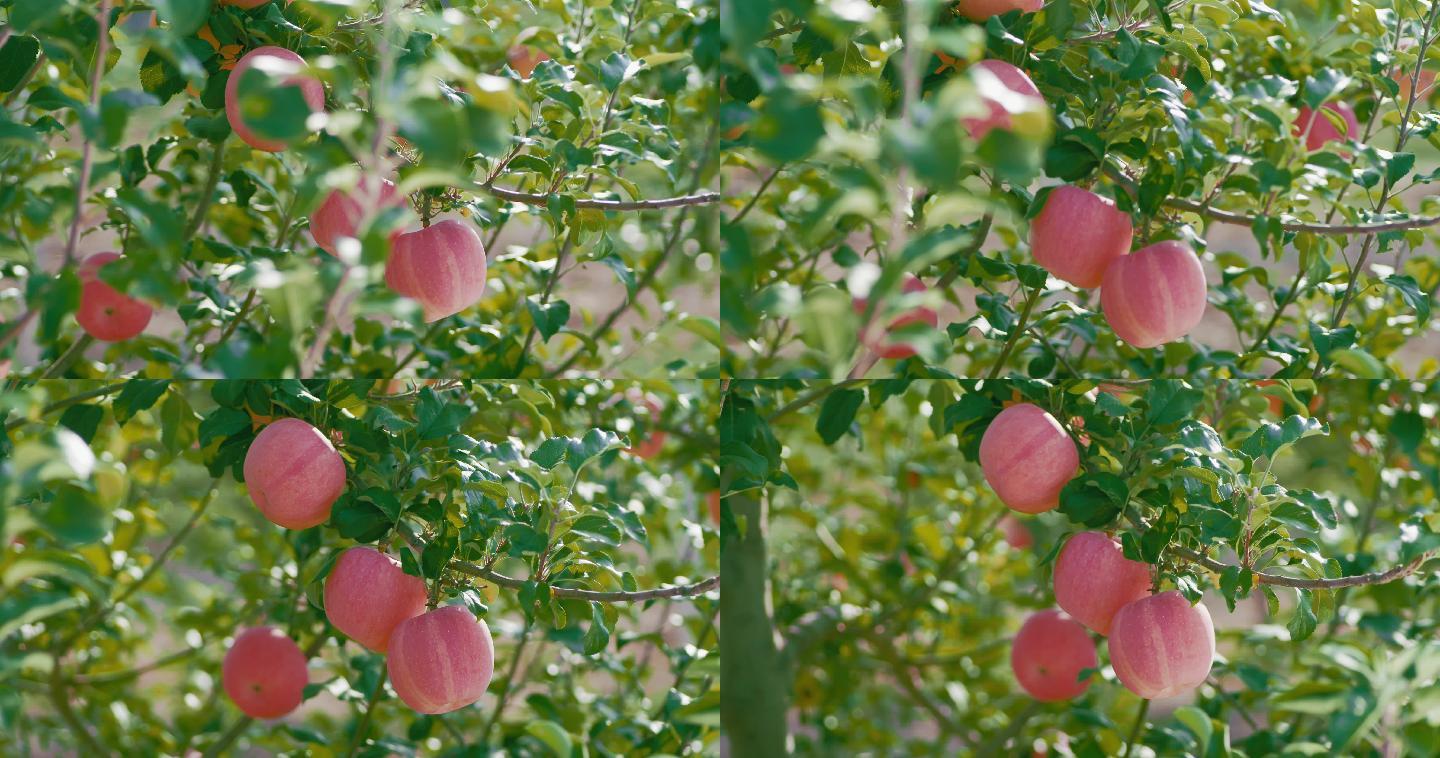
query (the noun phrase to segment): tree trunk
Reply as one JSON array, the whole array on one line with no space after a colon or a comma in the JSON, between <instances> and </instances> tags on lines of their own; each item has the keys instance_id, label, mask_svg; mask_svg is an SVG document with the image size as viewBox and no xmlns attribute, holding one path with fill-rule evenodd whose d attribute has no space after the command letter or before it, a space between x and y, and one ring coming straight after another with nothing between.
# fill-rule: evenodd
<instances>
[{"instance_id":1,"label":"tree trunk","mask_svg":"<svg viewBox=\"0 0 1440 758\"><path fill-rule=\"evenodd\" d=\"M724 583L721 595L721 631L722 733L728 744L727 755L762 758L787 754L787 698L789 687L781 661L771 612L766 543L766 516L763 502L750 492L731 494L725 501L736 524L741 525L742 533L736 534L733 529L722 529L721 572ZM723 481L730 482L732 472L726 471Z\"/></svg>"}]
</instances>

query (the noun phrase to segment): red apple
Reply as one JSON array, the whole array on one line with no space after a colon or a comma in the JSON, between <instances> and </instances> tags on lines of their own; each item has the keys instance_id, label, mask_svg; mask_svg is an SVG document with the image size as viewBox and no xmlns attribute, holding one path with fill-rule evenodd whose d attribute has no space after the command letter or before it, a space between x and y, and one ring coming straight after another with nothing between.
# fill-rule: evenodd
<instances>
[{"instance_id":1,"label":"red apple","mask_svg":"<svg viewBox=\"0 0 1440 758\"><path fill-rule=\"evenodd\" d=\"M238 635L225 657L222 666L222 684L228 696L242 712L254 719L278 719L292 711L302 702L304 688L308 683L307 661L304 654L294 641L273 627L263 626L249 629Z\"/></svg>"},{"instance_id":2,"label":"red apple","mask_svg":"<svg viewBox=\"0 0 1440 758\"><path fill-rule=\"evenodd\" d=\"M330 192L312 214L310 221L310 232L317 245L332 256L338 256L337 245L340 238L345 237L354 238L368 215L390 207L397 207L405 204L404 196L399 195L396 186L388 180L381 179L378 188L378 197L370 198L368 189L364 180L350 193L337 189ZM393 232L390 236L391 244L399 236L399 232Z\"/></svg>"},{"instance_id":3,"label":"red apple","mask_svg":"<svg viewBox=\"0 0 1440 758\"><path fill-rule=\"evenodd\" d=\"M1120 608L1133 601L1149 596L1152 583L1148 564L1126 559L1118 541L1103 533L1094 531L1076 534L1068 540L1058 555L1053 572L1053 581L1056 604L1090 629L1103 635L1110 632L1113 617Z\"/></svg>"},{"instance_id":4,"label":"red apple","mask_svg":"<svg viewBox=\"0 0 1440 758\"><path fill-rule=\"evenodd\" d=\"M385 271L386 282L395 292L420 302L427 324L455 314L476 304L484 293L487 269L486 253L479 235L471 223L448 218L421 230L399 235L395 238Z\"/></svg>"},{"instance_id":5,"label":"red apple","mask_svg":"<svg viewBox=\"0 0 1440 758\"><path fill-rule=\"evenodd\" d=\"M1024 71L1008 63L996 60L987 59L976 62L971 68L987 71L998 79L1014 96L1041 99L1041 93ZM994 128L1009 129L1011 126L1010 108L1006 105L1014 105L986 96L984 101L990 113L985 117L969 117L962 119L962 123L975 140L980 140Z\"/></svg>"},{"instance_id":6,"label":"red apple","mask_svg":"<svg viewBox=\"0 0 1440 758\"><path fill-rule=\"evenodd\" d=\"M718 490L708 493L706 497L709 513L713 521L718 525L721 519L721 495Z\"/></svg>"},{"instance_id":7,"label":"red apple","mask_svg":"<svg viewBox=\"0 0 1440 758\"><path fill-rule=\"evenodd\" d=\"M487 625L461 606L447 606L401 621L391 636L387 659L389 678L402 701L419 713L436 714L451 712L475 702L483 695L493 675L494 645Z\"/></svg>"},{"instance_id":8,"label":"red apple","mask_svg":"<svg viewBox=\"0 0 1440 758\"><path fill-rule=\"evenodd\" d=\"M1033 537L1031 533L1017 517L1007 514L998 521L1006 542L1011 548L1022 550L1031 547L1033 543Z\"/></svg>"},{"instance_id":9,"label":"red apple","mask_svg":"<svg viewBox=\"0 0 1440 758\"><path fill-rule=\"evenodd\" d=\"M263 46L248 53L235 65L226 84L225 97L225 108L228 121L237 136L252 147L269 152L279 152L287 146L284 141L265 138L257 134L245 125L241 116L238 87L246 72L256 67L258 62L262 66L295 69L295 73L288 75L283 83L299 87L302 96L312 112L318 112L324 108L324 90L319 80L305 73L306 63L299 55L286 49L274 46Z\"/></svg>"},{"instance_id":10,"label":"red apple","mask_svg":"<svg viewBox=\"0 0 1440 758\"><path fill-rule=\"evenodd\" d=\"M1058 506L1058 494L1075 473L1079 463L1079 453L1074 443L1055 418L1039 407L1029 403L1020 403L1006 408L998 414L984 433L979 450L979 457L985 479L1005 505L1018 512L1033 514L1051 510Z\"/></svg>"},{"instance_id":11,"label":"red apple","mask_svg":"<svg viewBox=\"0 0 1440 758\"><path fill-rule=\"evenodd\" d=\"M1043 0L960 0L955 6L955 12L973 21L984 21L994 16L1001 15L1013 10L1018 10L1024 13L1033 13L1039 11L1044 5Z\"/></svg>"},{"instance_id":12,"label":"red apple","mask_svg":"<svg viewBox=\"0 0 1440 758\"><path fill-rule=\"evenodd\" d=\"M1210 613L1203 604L1193 606L1178 591L1169 591L1134 601L1121 608L1114 616L1109 642L1110 658L1116 674L1124 686L1140 697L1150 699L1174 696L1198 687L1208 677L1215 652L1215 636Z\"/></svg>"},{"instance_id":13,"label":"red apple","mask_svg":"<svg viewBox=\"0 0 1440 758\"><path fill-rule=\"evenodd\" d=\"M1316 112L1306 106L1301 106L1294 127L1295 136L1305 135L1307 149L1311 151L1320 150L1327 142L1358 138L1360 129L1358 120L1351 106L1342 102L1322 105L1322 109L1340 115L1346 125L1346 130L1343 134L1337 130L1331 121L1325 117L1317 117Z\"/></svg>"},{"instance_id":14,"label":"red apple","mask_svg":"<svg viewBox=\"0 0 1440 758\"><path fill-rule=\"evenodd\" d=\"M1030 224L1030 247L1036 262L1056 277L1082 288L1094 288L1101 284L1106 268L1113 260L1129 253L1133 235L1132 221L1129 215L1117 209L1113 200L1072 185L1062 185L1052 190L1043 208Z\"/></svg>"},{"instance_id":15,"label":"red apple","mask_svg":"<svg viewBox=\"0 0 1440 758\"><path fill-rule=\"evenodd\" d=\"M881 335L861 334L861 342L881 358L888 359L903 359L916 355L915 348L902 342L895 342L887 339L888 333L914 323L926 323L932 328L938 328L939 316L932 308L918 307L908 311L891 321ZM913 294L923 292L928 289L924 282L914 275L906 274L902 283L902 293ZM868 306L868 298L856 298L853 302L853 309L858 314L863 314Z\"/></svg>"},{"instance_id":16,"label":"red apple","mask_svg":"<svg viewBox=\"0 0 1440 758\"><path fill-rule=\"evenodd\" d=\"M542 61L550 60L550 56L537 48L523 44L517 44L510 47L507 53L507 60L510 66L519 74L522 79L529 79L532 75L534 70Z\"/></svg>"},{"instance_id":17,"label":"red apple","mask_svg":"<svg viewBox=\"0 0 1440 758\"><path fill-rule=\"evenodd\" d=\"M335 564L324 585L325 613L331 624L347 636L376 652L385 652L393 630L401 621L424 613L427 601L426 585L423 579L404 573L398 560L371 547L357 546L346 550Z\"/></svg>"},{"instance_id":18,"label":"red apple","mask_svg":"<svg viewBox=\"0 0 1440 758\"><path fill-rule=\"evenodd\" d=\"M1181 339L1200 323L1206 307L1206 279L1200 260L1189 246L1177 241L1163 241L1114 260L1104 273L1101 290L1101 306L1106 319L1119 338L1138 348L1149 348Z\"/></svg>"},{"instance_id":19,"label":"red apple","mask_svg":"<svg viewBox=\"0 0 1440 758\"><path fill-rule=\"evenodd\" d=\"M280 526L292 529L303 529L322 524L329 518L332 506L343 490L346 478L345 463L328 438L316 428L297 418L284 418L269 424L258 434L248 450L243 466L243 472L251 499L267 519Z\"/></svg>"},{"instance_id":20,"label":"red apple","mask_svg":"<svg viewBox=\"0 0 1440 758\"><path fill-rule=\"evenodd\" d=\"M77 273L81 286L80 302L75 318L85 332L97 340L114 342L130 339L142 333L152 319L153 309L143 302L124 295L99 278L99 272L106 265L121 257L113 251L91 255L82 262Z\"/></svg>"},{"instance_id":21,"label":"red apple","mask_svg":"<svg viewBox=\"0 0 1440 758\"><path fill-rule=\"evenodd\" d=\"M1418 78L1419 89L1416 98L1417 107L1423 105L1429 100L1434 88L1437 75L1435 71L1421 69ZM1402 109L1409 102L1412 89L1414 85L1411 78L1412 71L1403 71L1397 70L1391 73L1391 78L1399 85L1398 102Z\"/></svg>"},{"instance_id":22,"label":"red apple","mask_svg":"<svg viewBox=\"0 0 1440 758\"><path fill-rule=\"evenodd\" d=\"M1082 670L1098 668L1098 661L1094 644L1083 626L1061 612L1053 609L1034 613L1025 621L1014 640L1011 653L1012 670L1021 687L1035 699L1048 702L1066 700L1079 696L1089 687L1089 681L1078 681Z\"/></svg>"},{"instance_id":23,"label":"red apple","mask_svg":"<svg viewBox=\"0 0 1440 758\"><path fill-rule=\"evenodd\" d=\"M646 460L653 458L662 451L669 435L663 430L653 427L660 422L662 408L655 398L647 394L639 395L632 393L631 401L641 403L647 410L652 428L649 436L641 439L636 445L626 448L626 452Z\"/></svg>"}]
</instances>

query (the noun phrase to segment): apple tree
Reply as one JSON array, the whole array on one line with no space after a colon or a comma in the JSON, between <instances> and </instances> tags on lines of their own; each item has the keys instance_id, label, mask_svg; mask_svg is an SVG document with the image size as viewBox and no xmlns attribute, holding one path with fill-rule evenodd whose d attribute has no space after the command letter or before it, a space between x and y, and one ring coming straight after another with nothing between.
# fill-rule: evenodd
<instances>
[{"instance_id":1,"label":"apple tree","mask_svg":"<svg viewBox=\"0 0 1440 758\"><path fill-rule=\"evenodd\" d=\"M218 755L241 749L357 755L553 755L696 754L713 748L718 736L716 477L713 398L697 383L439 381L393 390L377 380L188 382L136 379L117 383L39 382L1 395L6 433L0 457L0 751L8 755ZM320 511L295 522L300 505Z\"/></svg>"},{"instance_id":2,"label":"apple tree","mask_svg":"<svg viewBox=\"0 0 1440 758\"><path fill-rule=\"evenodd\" d=\"M602 369L613 375L693 373L718 359L712 244L716 129L709 115L719 48L718 13L712 6L664 0L482 3L433 0L164 0L160 2L15 0L0 7L0 357L30 377L271 378L324 376L539 377Z\"/></svg>"},{"instance_id":3,"label":"apple tree","mask_svg":"<svg viewBox=\"0 0 1440 758\"><path fill-rule=\"evenodd\" d=\"M736 379L724 396L721 414L724 730L733 754L1109 755L1428 755L1440 741L1440 647L1435 611L1440 600L1440 386L1357 380L1187 383L1164 379L1119 383L889 379L814 384Z\"/></svg>"}]
</instances>

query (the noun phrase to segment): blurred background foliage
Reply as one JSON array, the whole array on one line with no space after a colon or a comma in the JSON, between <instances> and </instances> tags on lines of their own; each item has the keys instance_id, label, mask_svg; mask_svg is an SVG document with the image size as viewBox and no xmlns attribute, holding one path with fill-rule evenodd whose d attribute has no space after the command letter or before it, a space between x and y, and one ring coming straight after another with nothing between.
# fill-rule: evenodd
<instances>
[{"instance_id":1,"label":"blurred background foliage","mask_svg":"<svg viewBox=\"0 0 1440 758\"><path fill-rule=\"evenodd\" d=\"M714 587L658 599L576 598L569 589L624 593L714 582L718 549L711 500L717 493L713 435L714 401L699 384L589 382L492 384L454 381L392 388L371 381L177 382L134 380L115 384L47 382L0 394L6 430L0 462L0 751L9 756L91 753L86 744L122 755L215 753L237 727L240 749L370 755L609 755L701 753L717 741L719 692ZM442 604L462 603L487 620L497 643L495 680L478 704L443 716L418 716L392 695L378 698L363 736L357 730L385 661L329 628L322 610L322 581L339 552L359 542L387 547L411 571L443 584ZM302 417L330 435L347 464L348 483L327 524L302 531L283 530L261 517L238 480L249 441L270 417ZM220 690L220 662L236 629L265 623L282 628L314 653L305 703L284 720L248 724ZM476 567L501 575L495 582L475 575Z\"/></svg>"},{"instance_id":2,"label":"blurred background foliage","mask_svg":"<svg viewBox=\"0 0 1440 758\"><path fill-rule=\"evenodd\" d=\"M601 367L619 375L695 374L718 359L713 247L714 212L708 200L653 210L607 209L602 204L705 195L716 169L711 76L718 59L718 14L710 5L656 0L625 2L272 1L249 10L205 0L112 3L98 92L90 88L97 46L97 2L6 0L0 59L0 308L13 367L68 375L55 363L75 340L79 285L66 252L72 227L79 233L78 254L116 249L125 256L106 280L158 307L147 334L121 344L91 347L69 371L77 378L135 373L151 377L389 376L406 367L415 376L535 377ZM390 227L418 229L421 213L473 222L490 252L486 297L476 306L430 327L421 322L418 306L385 288L382 275ZM266 44L298 52L326 86L326 114L308 119L300 97L269 97L262 126L302 138L281 154L253 150L229 133L223 91L236 57ZM332 187L351 189L370 172L393 176L414 207L385 213L364 233L359 254L342 261L320 252L306 233L308 217Z\"/></svg>"},{"instance_id":3,"label":"blurred background foliage","mask_svg":"<svg viewBox=\"0 0 1440 758\"><path fill-rule=\"evenodd\" d=\"M1440 169L1433 77L1440 65L1435 4L1422 2L1190 0L1117 3L1053 0L1036 13L1012 12L973 22L939 0L828 3L734 0L721 76L722 172L730 209L724 234L722 319L737 376L1027 376L1033 379L1207 374L1222 377L1436 376L1439 339L1431 313L1440 277L1433 224L1440 214L1431 189ZM1075 183L1112 199L1135 219L1136 244L1181 239L1201 254L1209 282L1209 312L1190 338L1155 349L1136 349L1117 340L1099 312L1098 292L1074 289L1035 266L1025 240L1047 186ZM1047 104L1043 110L1011 102L1013 126L973 139L960 119L982 113L995 85L973 75L971 64L985 58L1015 64L1033 80ZM919 356L871 369L857 336L866 320L877 327L922 304L940 311L939 329L911 328L902 335ZM1335 142L1311 153L1292 132L1300 107L1351 104L1359 117L1358 145ZM929 292L901 293L904 272L920 276ZM1362 230L1380 222L1412 227L1372 233ZM869 311L852 309L853 297L868 297Z\"/></svg>"},{"instance_id":4,"label":"blurred background foliage","mask_svg":"<svg viewBox=\"0 0 1440 758\"><path fill-rule=\"evenodd\" d=\"M1163 587L1204 599L1216 620L1220 652L1208 683L1189 696L1156 701L1135 745L1135 755L1424 755L1440 742L1440 645L1436 641L1440 584L1433 559L1440 542L1440 386L1358 381L1185 384L1171 380L1124 384L876 380L831 384L735 381L721 414L726 637L721 641L727 693L750 686L775 688L777 716L742 734L746 746L791 743L804 754L1120 755L1141 702L1115 679L1100 645L1102 669L1076 701L1041 704L1019 689L1008 662L1011 638L1029 613L1054 606L1049 571L1065 535L1093 528L1114 532L1131 558L1157 564ZM1036 516L1014 515L995 497L975 462L980 438L1001 408L1022 401L1043 406L1065 425L1081 449L1082 470L1061 495L1059 509ZM1267 583L1266 575L1328 580L1403 567L1414 573L1392 582L1346 589L1298 589ZM773 669L731 671L730 657L747 648L772 656ZM771 613L735 594L758 573L750 589L769 601ZM726 712L726 732L737 750L735 722L745 711ZM1254 545L1252 570L1239 569L1236 554Z\"/></svg>"}]
</instances>

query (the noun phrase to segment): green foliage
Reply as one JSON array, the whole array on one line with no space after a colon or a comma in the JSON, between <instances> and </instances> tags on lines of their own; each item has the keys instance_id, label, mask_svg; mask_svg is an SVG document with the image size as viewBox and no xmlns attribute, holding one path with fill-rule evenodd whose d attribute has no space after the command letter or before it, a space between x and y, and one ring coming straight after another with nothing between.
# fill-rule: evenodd
<instances>
[{"instance_id":1,"label":"green foliage","mask_svg":"<svg viewBox=\"0 0 1440 758\"><path fill-rule=\"evenodd\" d=\"M1226 756L1314 753L1371 755L1390 747L1425 754L1440 738L1434 718L1440 647L1435 641L1440 517L1433 506L1440 494L1440 386L1352 380L1190 383L1164 380L1124 383L895 379L829 384L734 380L721 413L741 433L722 433L722 472L736 475L728 489L766 502L761 531L771 556L772 628L788 665L779 674L797 753L1009 755L1042 743L1060 755L1118 755L1132 738L1136 754ZM1133 738L1137 698L1118 683L1097 637L1102 662L1085 694L1071 702L1037 703L1017 687L1007 659L1010 641L1028 613L1054 606L1049 568L1067 535L1095 528L1117 536L1127 557L1150 565L1159 587L1205 601L1216 621L1220 647L1210 681L1184 700L1157 701ZM977 466L979 439L1006 404L1032 402L1054 415L1075 440L1082 462L1055 511L1031 517L1012 513L996 497ZM1034 545L1010 548L1000 518L1016 517ZM764 449L784 449L783 458L758 455Z\"/></svg>"},{"instance_id":2,"label":"green foliage","mask_svg":"<svg viewBox=\"0 0 1440 758\"><path fill-rule=\"evenodd\" d=\"M714 401L699 383L634 385L595 381L488 383L452 380L394 392L375 380L168 382L138 379L114 384L43 382L0 393L6 428L0 483L0 752L167 754L226 749L223 734L234 725L247 749L274 752L359 748L366 754L546 754L558 748L603 755L713 753L718 738L717 535L704 501L715 488ZM327 625L323 585L342 550L366 542L399 558L404 571L424 579L434 604L461 604L487 619L497 644L495 678L479 704L443 716L418 716L386 689L370 704L385 662ZM299 532L266 521L246 495L241 463L260 426L283 416L305 419L331 438L346 464L348 482L327 524ZM280 628L312 652L306 703L282 721L245 723L220 689L220 663L236 630L264 623ZM666 435L659 453L647 460L624 451L643 436ZM637 411L641 389L658 410Z\"/></svg>"},{"instance_id":3,"label":"green foliage","mask_svg":"<svg viewBox=\"0 0 1440 758\"><path fill-rule=\"evenodd\" d=\"M722 233L722 323L735 349L726 368L746 377L1018 376L1059 380L1095 377L1434 377L1436 328L1430 316L1440 276L1434 248L1440 206L1420 189L1434 180L1440 137L1432 89L1402 94L1399 79L1434 75L1439 24L1430 5L1195 2L1063 2L974 22L959 14L956 2L772 3L737 9L721 71L722 153L735 209ZM1209 309L1200 329L1161 348L1137 349L1118 340L1104 318L1097 294L1053 278L1011 283L1017 267L1030 264L1029 224L1049 187L1073 183L1113 200L1135 223L1135 246L1180 239L1200 253L1207 272ZM986 59L1016 65L1035 83L1047 107L1005 100L1012 124L976 138L967 126L1000 91L972 65ZM926 345L915 360L873 363L862 334L918 303L939 311L940 327L910 335ZM1303 106L1345 131L1336 103L1354 106L1360 127L1352 142L1332 142L1311 152L1293 126ZM931 287L915 304L879 283L908 271ZM932 257L918 254L939 235L947 244ZM862 314L845 307L854 296L869 299Z\"/></svg>"},{"instance_id":4,"label":"green foliage","mask_svg":"<svg viewBox=\"0 0 1440 758\"><path fill-rule=\"evenodd\" d=\"M574 369L606 370L608 375L696 375L719 360L714 288L703 279L714 266L713 245L696 245L714 232L715 137L711 118L717 9L704 3L575 1L550 3L276 1L250 9L199 0L112 4L97 81L98 3L30 3L8 3L0 72L0 276L12 284L0 295L1 353L27 374L95 378L118 376L271 378L285 376L543 377ZM489 250L488 286L480 303L430 326L422 322L419 305L385 286L389 232L415 230L441 214L475 224ZM106 270L105 282L157 309L144 335L61 361L80 336L75 262L103 249L125 256ZM331 189L351 190L373 173L393 178L409 202L379 214L359 231L359 254L337 258L320 251L307 232L312 215ZM254 132L289 145L279 154L253 150L231 133L223 95L237 57L267 44L297 52L326 87L325 113L312 115L298 88L255 68L239 77L238 109ZM508 60L518 45L549 57L525 78ZM700 196L700 200L654 209L603 205Z\"/></svg>"}]
</instances>

